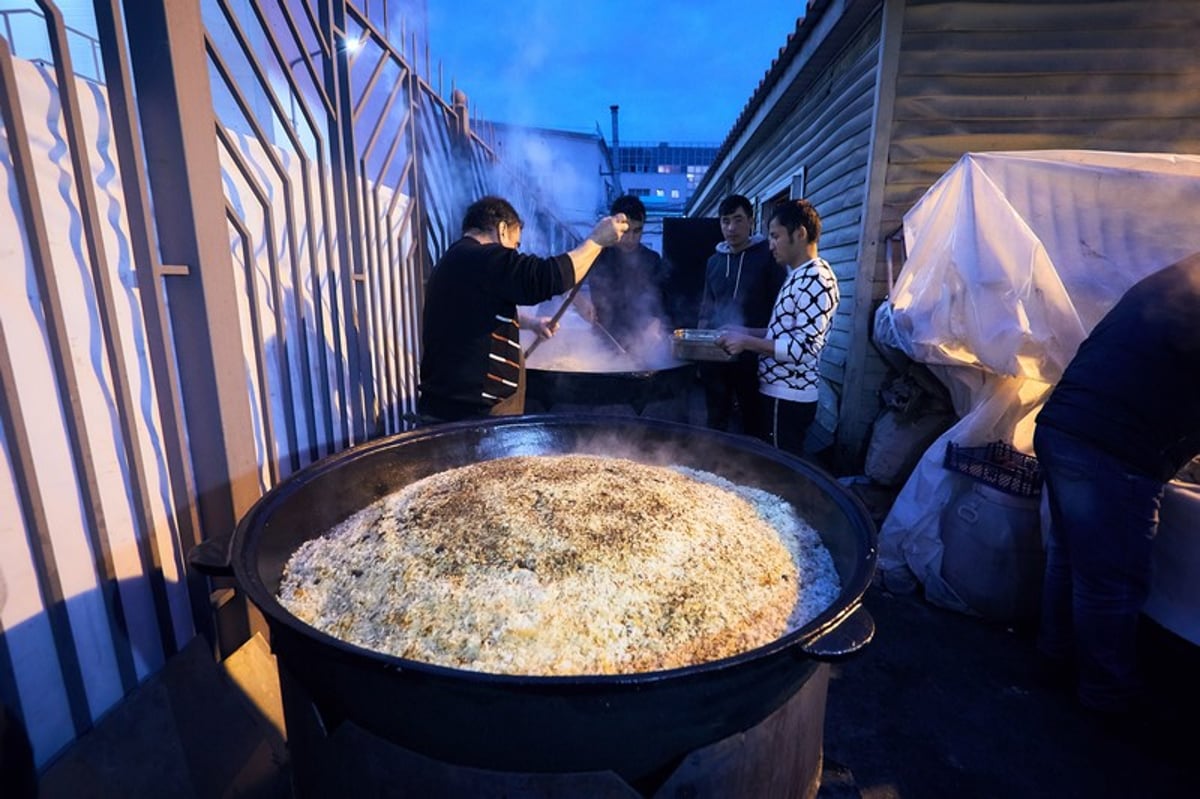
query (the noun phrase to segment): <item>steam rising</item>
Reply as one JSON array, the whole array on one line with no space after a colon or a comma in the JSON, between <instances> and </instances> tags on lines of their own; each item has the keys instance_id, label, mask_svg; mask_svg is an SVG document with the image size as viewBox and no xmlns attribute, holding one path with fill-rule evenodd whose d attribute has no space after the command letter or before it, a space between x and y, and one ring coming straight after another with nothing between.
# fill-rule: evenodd
<instances>
[{"instance_id":1,"label":"steam rising","mask_svg":"<svg viewBox=\"0 0 1200 799\"><path fill-rule=\"evenodd\" d=\"M623 372L665 369L680 366L683 362L673 357L671 350L671 332L668 321L661 317L648 316L639 335L622 348L601 326L588 323L572 304L561 316L557 333L539 345L527 360L527 367L546 370L576 372ZM567 295L560 295L538 305L521 308L524 315L552 317L565 301ZM535 340L535 333L524 329L521 333L521 344L527 351Z\"/></svg>"},{"instance_id":2,"label":"steam rising","mask_svg":"<svg viewBox=\"0 0 1200 799\"><path fill-rule=\"evenodd\" d=\"M783 497L800 508L806 507L803 488L810 479L807 472L799 472L801 479L786 466L773 464L755 455L746 458L733 454L741 450L730 450L731 442L739 442L738 446L748 446L746 437L705 429L700 434L683 436L671 433L668 441L654 441L639 437L631 430L607 430L598 427L595 431L582 432L575 442L563 450L578 454L590 454L627 459L651 465L669 467L687 466L715 473L738 485L760 488ZM755 442L748 445L761 449L766 457L775 457L782 454L767 445Z\"/></svg>"}]
</instances>

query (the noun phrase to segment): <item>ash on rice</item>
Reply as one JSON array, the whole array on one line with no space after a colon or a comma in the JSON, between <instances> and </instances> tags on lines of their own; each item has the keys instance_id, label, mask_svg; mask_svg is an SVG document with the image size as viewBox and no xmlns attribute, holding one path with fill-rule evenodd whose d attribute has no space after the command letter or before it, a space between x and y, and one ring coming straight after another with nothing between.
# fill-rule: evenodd
<instances>
[{"instance_id":1,"label":"ash on rice","mask_svg":"<svg viewBox=\"0 0 1200 799\"><path fill-rule=\"evenodd\" d=\"M482 462L428 476L364 509L324 535L303 543L286 565L278 598L293 615L330 635L368 649L428 663L490 673L552 675L635 673L686 666L733 655L765 644L807 623L836 600L841 588L833 563L817 532L782 498L697 469L645 465L630 460L587 455L514 457Z\"/></svg>"}]
</instances>

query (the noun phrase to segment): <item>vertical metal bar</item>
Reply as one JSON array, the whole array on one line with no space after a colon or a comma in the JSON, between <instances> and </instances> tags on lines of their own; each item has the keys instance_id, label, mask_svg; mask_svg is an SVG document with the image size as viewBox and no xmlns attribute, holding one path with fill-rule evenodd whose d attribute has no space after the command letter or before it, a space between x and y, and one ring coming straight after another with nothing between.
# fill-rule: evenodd
<instances>
[{"instance_id":1,"label":"vertical metal bar","mask_svg":"<svg viewBox=\"0 0 1200 799\"><path fill-rule=\"evenodd\" d=\"M359 183L361 194L359 202L363 212L364 245L363 249L364 269L367 279L369 310L368 325L372 341L373 365L376 395L380 402L376 410L382 434L387 433L386 412L390 371L388 367L388 348L384 331L384 320L386 316L382 291L383 265L378 261L373 243L380 234L374 199L376 188L369 191L365 163L360 161Z\"/></svg>"},{"instance_id":2,"label":"vertical metal bar","mask_svg":"<svg viewBox=\"0 0 1200 799\"><path fill-rule=\"evenodd\" d=\"M339 399L338 416L340 436L334 446L339 450L355 443L355 425L352 357L350 353L356 345L352 334L347 328L350 324L349 309L338 300L346 295L343 286L350 278L339 265L345 257L344 251L338 248L334 233L337 210L332 207L335 199L330 196L332 179L326 181L338 160L331 140L323 144L328 146L329 158L327 162L325 148L318 150L317 184L319 188L323 230L323 245L325 252L325 263L334 349L333 353L335 388ZM321 300L319 285L315 294ZM321 333L324 342L324 328Z\"/></svg>"},{"instance_id":3,"label":"vertical metal bar","mask_svg":"<svg viewBox=\"0 0 1200 799\"><path fill-rule=\"evenodd\" d=\"M260 319L258 295L254 287L254 259L251 233L242 222L233 207L226 203L226 219L237 235L242 255L244 276L248 297L247 305L250 319L251 337L256 352L261 353L263 349L262 325ZM260 357L254 361L257 379L261 388L259 394L260 415L262 419L263 433L268 449L267 463L271 484L278 484L280 477L279 461L274 420L270 411L269 386L264 359Z\"/></svg>"},{"instance_id":4,"label":"vertical metal bar","mask_svg":"<svg viewBox=\"0 0 1200 799\"><path fill-rule=\"evenodd\" d=\"M91 268L107 362L111 375L123 451L127 465L135 544L142 570L150 587L163 656L174 654L176 647L160 552L153 534L153 513L149 505L145 462L136 430L136 412L125 358L126 348L120 326L115 319L112 275L100 236L101 221L81 118L80 104L62 15L53 4L38 0L46 19L68 139L84 239ZM106 559L112 559L106 531L99 531ZM131 651L127 656L132 669Z\"/></svg>"},{"instance_id":5,"label":"vertical metal bar","mask_svg":"<svg viewBox=\"0 0 1200 799\"><path fill-rule=\"evenodd\" d=\"M406 258L396 265L402 276L415 265L415 274L409 282L409 290L403 298L414 307L412 312L402 315L416 321L409 339L419 345L414 348L419 351L414 362L408 364L409 384L414 387L402 401L414 417L416 409L416 366L420 361L420 315L424 290L424 264L421 259L426 250L421 211L425 201L421 196L420 170L416 166L421 145L419 137L420 97L426 86L413 66L373 25L370 20L348 5L347 12L355 17L355 21L370 33L380 48L401 66L407 75L401 80L408 93L408 115L396 140L408 132L410 140L410 163L412 167L412 187L408 212L414 231L413 258ZM393 244L390 226L388 232L388 248ZM412 46L414 57L416 52L415 31ZM397 183L397 197L403 185L402 181ZM407 41L402 30L401 35L402 44ZM373 133L368 148L375 142ZM393 197L391 205L393 209L397 198ZM386 161L390 162L393 146ZM397 337L397 341L404 342L404 337Z\"/></svg>"},{"instance_id":6,"label":"vertical metal bar","mask_svg":"<svg viewBox=\"0 0 1200 799\"><path fill-rule=\"evenodd\" d=\"M343 259L343 289L348 345L347 357L349 364L352 394L350 398L354 435L358 441L367 440L378 433L377 420L372 417L376 402L369 357L369 332L367 322L363 317L367 310L363 268L361 212L356 202L359 195L355 165L354 122L351 111L351 92L344 41L346 3L341 0L322 0L320 8L322 28L328 32L333 45L333 55L325 64L326 85L338 110L336 117L330 120L330 130L334 133L332 144L338 159L331 169L334 184L335 206L340 216L338 228L339 251Z\"/></svg>"},{"instance_id":7,"label":"vertical metal bar","mask_svg":"<svg viewBox=\"0 0 1200 799\"><path fill-rule=\"evenodd\" d=\"M369 202L364 198L364 204L370 206L371 214L368 219L374 229L375 235L367 238L375 245L368 249L368 255L374 265L377 294L375 298L376 315L375 328L381 362L378 373L384 384L385 399L382 405L384 416L393 420L386 428L386 432L397 432L400 415L396 412L398 393L398 375L395 352L398 339L390 334L388 320L394 318L396 311L396 298L394 289L385 292L385 284L390 287L391 265L386 257L384 244L391 236L390 226L385 224L389 217L381 214L379 194L386 178L387 170L400 137L398 133L393 136L393 144L373 175L367 174L368 162L390 115L391 109L407 82L399 79L393 85L377 115L375 124L361 152L359 164L364 184L372 186ZM391 60L390 53L385 49L379 63L384 64ZM393 61L404 75L408 68L401 62ZM400 193L401 186L397 185L395 195ZM382 73L382 69L377 67L376 74Z\"/></svg>"},{"instance_id":8,"label":"vertical metal bar","mask_svg":"<svg viewBox=\"0 0 1200 799\"><path fill-rule=\"evenodd\" d=\"M4 126L28 242L46 314L47 334L61 396L65 394L69 403L62 408L80 484L85 521L93 533L102 522L93 514L98 513L98 493L93 470L84 455L82 411L65 347L67 338L55 290L48 284L51 265L49 240L34 172L32 153L27 135L8 41L0 38L0 113ZM38 578L38 588L50 625L76 734L89 730L92 721L83 676L72 629L32 457L32 449L20 404L4 329L0 323L0 423L5 424L5 436L14 449L13 468L23 514L31 533L29 546ZM112 604L115 592L108 590L114 581L101 578L106 608L114 619L118 617ZM133 675L131 663L118 658L123 684ZM116 646L116 650L128 653L128 646Z\"/></svg>"},{"instance_id":9,"label":"vertical metal bar","mask_svg":"<svg viewBox=\"0 0 1200 799\"><path fill-rule=\"evenodd\" d=\"M415 241L416 233L412 228L416 202L412 198L410 189L402 223L394 233L390 224L385 242L387 262L393 275L393 290L396 311L393 334L404 357L400 378L400 393L398 415L401 429L405 429L415 413L415 401L416 383L413 363L408 357L408 342L417 340L412 338L409 326L412 316L410 305L417 290L412 279L411 270L413 247L401 248L400 243L406 233ZM392 219L402 193L400 188L411 184L415 163L414 156L410 153L384 218ZM404 130L398 131L394 144L398 144L404 136Z\"/></svg>"},{"instance_id":10,"label":"vertical metal bar","mask_svg":"<svg viewBox=\"0 0 1200 799\"><path fill-rule=\"evenodd\" d=\"M321 284L324 276L320 269L317 254L320 244L317 240L312 181L313 165L305 155L301 161L301 175L308 258L308 276L311 280L312 313L313 327L311 332L315 356L318 360L319 370L316 379L316 397L321 409L324 423L317 438L315 457L320 458L338 449L338 440L335 436L335 410L332 400L333 386L329 372L330 367L325 335L325 313L322 302ZM318 179L323 179L323 159L318 157L316 172ZM332 379L337 380L341 370L339 360ZM332 322L334 333L339 329L336 315ZM322 219L327 218L327 214L323 214Z\"/></svg>"},{"instance_id":11,"label":"vertical metal bar","mask_svg":"<svg viewBox=\"0 0 1200 799\"><path fill-rule=\"evenodd\" d=\"M263 150L280 179L283 189L291 271L296 301L296 316L303 395L309 409L307 431L310 438L309 460L315 459L324 448L333 444L332 415L325 357L321 355L321 386L320 399L326 420L324 442L318 437L309 346L303 297L304 284L299 258L299 242L295 231L292 180L273 149L266 145L267 134L261 129L244 96L214 47L210 47L210 54L255 134L264 144ZM302 143L294 130L295 120L288 118L274 92L265 70L239 21L225 0L221 0L220 7L276 116L280 119L301 163L303 185L301 189L309 235L309 263L315 265L315 246L313 239L311 188L308 183L309 160ZM292 95L300 96L299 88L290 67L296 62L286 60L262 7L257 3L252 5L252 10ZM304 61L309 55L286 7L281 5L281 10ZM323 335L323 311L319 299L319 292L315 292L317 299L313 307L314 333ZM305 106L301 101L301 108L319 146L323 141ZM309 61L308 67L319 96L327 106L329 102ZM315 285L319 286L319 276L315 269L310 269Z\"/></svg>"},{"instance_id":12,"label":"vertical metal bar","mask_svg":"<svg viewBox=\"0 0 1200 799\"><path fill-rule=\"evenodd\" d=\"M395 433L403 429L403 402L408 384L404 360L405 343L400 331L403 314L402 306L403 294L400 285L403 279L404 264L395 258L396 251L392 244L395 234L393 222L395 202L390 202L380 213L385 232L376 242L379 260L386 266L382 274L387 278L386 293L390 310L386 335L391 345L390 377L392 392L388 403ZM392 197L393 201L402 193L403 184L398 182Z\"/></svg>"},{"instance_id":13,"label":"vertical metal bar","mask_svg":"<svg viewBox=\"0 0 1200 799\"><path fill-rule=\"evenodd\" d=\"M407 355L407 342L404 325L406 321L409 284L408 277L409 260L399 246L399 239L411 230L410 225L415 204L410 201L405 204L404 217L397 231L391 222L395 215L399 200L411 183L415 165L412 153L408 153L390 201L382 216L388 222L386 236L378 244L381 249L381 259L388 265L390 298L393 311L391 338L396 342L397 376L397 391L395 415L399 429L404 429L404 417L407 412L406 406L416 388L410 378L412 370ZM407 120L395 133L380 172L381 176L389 169L396 152L405 138L405 130L409 124ZM409 82L404 80L403 85L407 87Z\"/></svg>"},{"instance_id":14,"label":"vertical metal bar","mask_svg":"<svg viewBox=\"0 0 1200 799\"><path fill-rule=\"evenodd\" d=\"M209 45L209 54L255 135L263 145L263 152L270 162L280 181L284 197L285 232L288 240L289 263L296 300L294 314L297 329L295 335L289 335L286 326L280 326L280 341L285 352L291 348L293 339L297 342L299 352L297 356L307 407L312 407L312 378L309 360L308 337L305 332L305 315L301 296L303 288L295 226L293 192L291 179L239 87L215 46ZM276 116L281 120L287 119L282 105L271 89L271 83L239 21L226 2L222 0L220 6L229 26ZM293 443L291 449L293 470L299 466L290 360L285 357L280 367L286 377L284 386L287 429ZM253 8L258 23L280 64L281 71L288 71L261 8L256 3ZM314 413L307 413L307 431L310 441L308 460L314 459L317 451L317 433ZM286 121L284 127L299 156L304 157L302 144ZM282 315L281 291L277 290L277 314L281 320L286 318ZM286 74L290 86L294 84L293 75ZM272 213L270 203L266 203L266 214ZM274 243L272 239L270 253L274 258Z\"/></svg>"},{"instance_id":15,"label":"vertical metal bar","mask_svg":"<svg viewBox=\"0 0 1200 799\"><path fill-rule=\"evenodd\" d=\"M424 235L420 229L423 200L415 166L420 143L418 137L420 98L427 88L417 72L407 61L404 54L381 35L377 27L350 4L345 9L383 51L406 72L400 80L408 96L408 111L376 179L382 179L402 138L411 139L411 152L403 176L408 179L411 202L406 206L406 220L414 229L415 240L399 261L390 221L401 191L405 188L405 179L396 184L397 192L383 218L389 220L385 244L380 244L379 259L399 276L403 296L390 307L394 316L393 325L398 332L407 328L419 315L423 285L423 268L421 256L425 251ZM407 384L409 390L394 400L398 417L403 420L407 409L410 424L416 409L417 358L406 358L403 365L397 363L398 356L394 348L389 364L388 385ZM398 346L403 346L407 357L407 344L414 343L414 351L419 349L419 320L409 335L398 334L393 337ZM367 151L373 146L380 127L378 123L376 129L368 139ZM401 35L402 45L407 41L403 29ZM392 377L404 371L405 379ZM415 52L415 34L410 51ZM415 263L417 275L410 276ZM393 279L392 296L396 290ZM372 85L376 75L367 84ZM404 282L410 283L405 291Z\"/></svg>"},{"instance_id":16,"label":"vertical metal bar","mask_svg":"<svg viewBox=\"0 0 1200 799\"><path fill-rule=\"evenodd\" d=\"M406 381L403 362L404 340L399 334L403 296L398 286L403 266L395 260L392 242L395 233L392 221L397 198L403 193L404 182L397 182L393 189L391 200L385 207L376 209L384 234L378 237L375 244L378 259L381 264L381 279L386 281L384 288L389 311L385 331L386 339L389 344L389 385L390 391L388 403L389 415L393 422L393 433L402 430L403 398ZM376 205L379 205L380 184L376 185ZM398 140L400 136L398 131L394 138Z\"/></svg>"},{"instance_id":17,"label":"vertical metal bar","mask_svg":"<svg viewBox=\"0 0 1200 799\"><path fill-rule=\"evenodd\" d=\"M290 472L299 469L298 436L289 353L291 339L285 314L279 264L275 249L275 231L273 206L242 157L228 132L221 126L217 126L218 137L262 209L273 303L275 311L277 338L277 365L280 375L278 388L281 394L284 413L284 431L287 437L290 466ZM215 46L209 41L206 47L210 60L251 127L255 136L263 145L263 151L282 184L284 197L285 232L289 240L288 250L294 279L298 279L298 267L292 215L292 199L289 176L273 151L266 136L254 116L253 112ZM306 385L310 384L305 337L300 333L301 350L300 355L303 378ZM255 334L256 361L264 357L262 336ZM273 431L267 443L272 449L273 460L278 460L278 445ZM262 391L270 391L270 382L262 382ZM254 303L253 283L247 285ZM296 324L302 330L302 319L298 318ZM253 269L248 271L248 280L252 280ZM315 438L315 427L310 426L310 432ZM266 373L261 368L260 373L265 379Z\"/></svg>"},{"instance_id":18,"label":"vertical metal bar","mask_svg":"<svg viewBox=\"0 0 1200 799\"><path fill-rule=\"evenodd\" d=\"M339 8L342 0L316 0L302 5L311 25L326 44L329 54L324 63L320 82L331 103L326 109L325 126L329 158L327 166L329 180L320 182L323 195L328 191L331 196L325 198L325 206L328 210L326 221L326 241L329 254L328 267L330 271L331 306L339 310L333 315L340 325L337 343L346 350L338 353L339 385L343 410L344 447L366 440L365 415L361 385L361 328L358 322L353 283L355 270L355 263L348 244L349 212L343 177L345 165L341 119L342 93L338 91L336 51L339 47L334 26L336 3Z\"/></svg>"},{"instance_id":19,"label":"vertical metal bar","mask_svg":"<svg viewBox=\"0 0 1200 799\"><path fill-rule=\"evenodd\" d=\"M138 105L142 129L154 132L144 140L162 258L167 263L189 265L190 273L166 281L178 359L188 367L179 373L204 537L228 532L261 493L253 426L247 401L245 356L236 309L240 300L233 272L215 132L216 125L204 46L205 37L198 0L144 0L128 21ZM239 645L250 633L243 600L225 604L218 620L219 636L231 645Z\"/></svg>"},{"instance_id":20,"label":"vertical metal bar","mask_svg":"<svg viewBox=\"0 0 1200 799\"><path fill-rule=\"evenodd\" d=\"M422 256L429 252L427 243L430 238L429 217L423 213L424 207L422 194L424 182L423 178L418 119L421 84L417 76L410 73L408 90L410 105L407 130L413 167L412 173L411 206L413 241L417 256L413 261L409 274L410 335L415 343L413 349L415 357L410 369L414 390L409 400L409 412L415 415L419 382L419 366L422 355L421 335L423 326L423 304L426 274L433 267L422 260Z\"/></svg>"},{"instance_id":21,"label":"vertical metal bar","mask_svg":"<svg viewBox=\"0 0 1200 799\"><path fill-rule=\"evenodd\" d=\"M397 133L397 140L404 143L407 153L403 179L397 185L405 187L408 200L405 204L404 221L397 233L389 236L388 245L397 272L399 297L396 336L401 345L404 360L400 414L403 429L408 429L415 423L416 415L417 375L415 358L419 356L419 336L412 335L413 303L418 301L422 290L421 281L413 279L411 253L414 248L402 246L405 232L416 245L416 252L422 252L421 232L417 228L419 216L418 156L411 133L415 126L415 106L412 95L414 83L411 74L405 84L405 91L408 102L405 123ZM394 196L393 206L399 199Z\"/></svg>"},{"instance_id":22,"label":"vertical metal bar","mask_svg":"<svg viewBox=\"0 0 1200 799\"><path fill-rule=\"evenodd\" d=\"M333 385L329 382L327 353L321 351L323 386L322 402L327 421L327 452L340 449L348 445L350 438L349 420L339 408L338 439L334 437L334 409L332 405L332 394L335 390L340 397L345 385L345 372L340 350L342 323L336 311L330 318L334 338L333 367ZM329 234L331 225L325 177L327 170L325 158L326 140L306 104L301 102L299 108L315 141L317 184L319 193L322 228L325 234L321 243L325 254L325 267L331 276L335 277L333 248ZM314 312L316 331L322 345L326 345L325 320L321 283L325 275L316 270L316 230L311 197L312 191L309 158L303 160L305 205L311 257L314 264L313 275ZM284 2L280 0L279 10L297 47L303 51L306 46L294 19ZM291 91L296 95L300 95L294 76L273 38L270 42ZM321 83L312 71L313 81L326 108L326 119L330 118L332 107ZM329 289L332 308L337 309L335 280L331 280ZM303 7L310 24L315 23L309 3L304 3ZM318 29L316 34L323 43L326 37ZM261 10L255 3L256 14Z\"/></svg>"},{"instance_id":23,"label":"vertical metal bar","mask_svg":"<svg viewBox=\"0 0 1200 799\"><path fill-rule=\"evenodd\" d=\"M167 477L174 500L179 549L173 552L177 573L186 576L193 621L201 632L211 638L212 632L204 577L187 571L182 561L180 549L186 551L200 542L200 529L197 509L192 499L195 495L194 479L187 451L176 363L171 352L170 335L161 284L161 268L150 225L145 163L143 159L132 94L128 52L121 19L120 0L95 0L94 6L111 118L120 171L133 260L135 265L142 315L146 331L146 345L154 383L158 411L162 424Z\"/></svg>"},{"instance_id":24,"label":"vertical metal bar","mask_svg":"<svg viewBox=\"0 0 1200 799\"><path fill-rule=\"evenodd\" d=\"M402 275L403 265L394 260L392 217L409 172L404 170L400 181L394 184L395 191L386 211L380 208L379 193L408 124L407 118L393 136L391 144L373 176L366 173L367 163L390 117L391 110L400 91L409 89L412 69L397 50L383 37L369 19L357 15L355 19L384 54L367 82L364 91L373 91L387 58L403 72L378 113L375 125L360 152L363 179L374 183L375 188L369 202L372 212L371 219L377 222L374 246L369 252L378 268L375 283L379 295L375 306L382 310L375 328L381 345L383 362L380 373L387 395L384 408L395 429L400 429L403 423L405 395L401 392L406 380L399 353L406 341L398 332L403 314L396 284L398 276ZM363 110L368 97L364 93L355 110L356 115ZM411 101L406 110L406 117L411 114ZM357 14L351 5L347 13Z\"/></svg>"}]
</instances>

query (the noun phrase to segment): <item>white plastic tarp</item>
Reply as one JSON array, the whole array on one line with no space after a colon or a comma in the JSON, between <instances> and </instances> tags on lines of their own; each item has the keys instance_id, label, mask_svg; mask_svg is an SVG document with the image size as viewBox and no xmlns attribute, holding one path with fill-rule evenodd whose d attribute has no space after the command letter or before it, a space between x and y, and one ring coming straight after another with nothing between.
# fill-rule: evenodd
<instances>
[{"instance_id":1,"label":"white plastic tarp","mask_svg":"<svg viewBox=\"0 0 1200 799\"><path fill-rule=\"evenodd\" d=\"M1035 414L1085 336L1126 290L1140 278L1200 250L1200 228L1195 221L1200 202L1200 156L1070 150L966 154L932 186L903 218L907 256L875 328L913 360L924 363L949 387L960 420L928 448L881 526L879 566L885 578L939 583L942 550L938 516L953 492L953 475L941 466L948 441L968 447L1000 440L1030 454Z\"/></svg>"}]
</instances>

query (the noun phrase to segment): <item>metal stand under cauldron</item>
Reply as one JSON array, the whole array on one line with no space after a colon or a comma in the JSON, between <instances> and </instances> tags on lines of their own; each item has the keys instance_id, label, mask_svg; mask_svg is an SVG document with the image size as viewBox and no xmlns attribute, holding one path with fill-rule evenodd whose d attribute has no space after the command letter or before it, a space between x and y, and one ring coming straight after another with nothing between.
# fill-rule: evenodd
<instances>
[{"instance_id":1,"label":"metal stand under cauldron","mask_svg":"<svg viewBox=\"0 0 1200 799\"><path fill-rule=\"evenodd\" d=\"M814 664L812 676L779 708L752 727L695 750L667 764L659 772L629 781L612 771L564 773L511 772L471 768L426 757L373 734L347 720L330 730L301 686L281 669L281 680L295 795L301 799L365 796L430 799L477 796L520 796L529 799L630 799L678 797L754 797L758 799L813 799L819 790L822 771L823 724L830 668L829 663Z\"/></svg>"}]
</instances>

